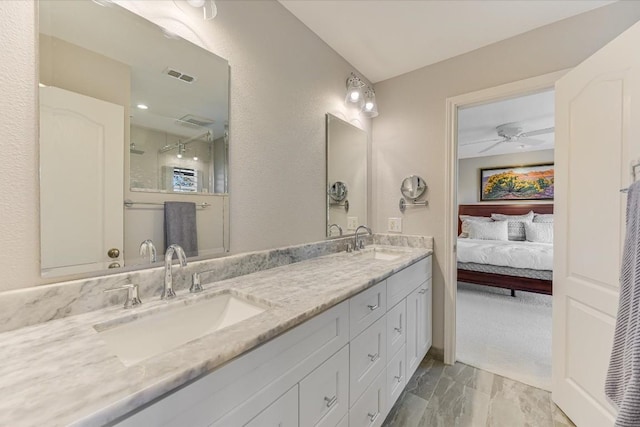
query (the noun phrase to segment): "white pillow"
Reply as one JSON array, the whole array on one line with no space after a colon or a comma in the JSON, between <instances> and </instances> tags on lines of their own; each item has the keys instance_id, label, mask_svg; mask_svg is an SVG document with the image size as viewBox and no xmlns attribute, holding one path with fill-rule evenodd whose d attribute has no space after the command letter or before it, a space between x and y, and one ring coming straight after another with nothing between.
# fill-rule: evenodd
<instances>
[{"instance_id":1,"label":"white pillow","mask_svg":"<svg viewBox=\"0 0 640 427\"><path fill-rule=\"evenodd\" d=\"M508 239L512 241L525 241L526 239L524 224L533 220L535 212L531 211L524 215L509 215L492 213L491 218L497 221L508 221Z\"/></svg>"},{"instance_id":2,"label":"white pillow","mask_svg":"<svg viewBox=\"0 0 640 427\"><path fill-rule=\"evenodd\" d=\"M469 238L474 239L508 241L508 225L507 221L485 222L471 221L469 229Z\"/></svg>"},{"instance_id":3,"label":"white pillow","mask_svg":"<svg viewBox=\"0 0 640 427\"><path fill-rule=\"evenodd\" d=\"M533 223L553 223L554 221L553 217L554 218L553 214L539 214L535 213L533 220Z\"/></svg>"},{"instance_id":4,"label":"white pillow","mask_svg":"<svg viewBox=\"0 0 640 427\"><path fill-rule=\"evenodd\" d=\"M547 243L553 243L553 223L525 223L526 240L530 242Z\"/></svg>"},{"instance_id":5,"label":"white pillow","mask_svg":"<svg viewBox=\"0 0 640 427\"><path fill-rule=\"evenodd\" d=\"M493 220L489 217L476 216L466 215L460 215L460 219L462 223L461 226L461 234L458 236L461 238L469 238L469 231L470 223L474 221L479 222L493 222Z\"/></svg>"}]
</instances>

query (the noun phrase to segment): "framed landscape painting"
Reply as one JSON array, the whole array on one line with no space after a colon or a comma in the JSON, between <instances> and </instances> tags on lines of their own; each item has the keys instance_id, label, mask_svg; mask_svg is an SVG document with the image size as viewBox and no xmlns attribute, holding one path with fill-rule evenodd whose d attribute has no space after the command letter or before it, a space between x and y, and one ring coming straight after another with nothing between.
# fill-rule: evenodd
<instances>
[{"instance_id":1,"label":"framed landscape painting","mask_svg":"<svg viewBox=\"0 0 640 427\"><path fill-rule=\"evenodd\" d=\"M480 169L480 201L491 201L536 200L552 200L554 197L554 163L546 164L507 167L484 169Z\"/></svg>"}]
</instances>

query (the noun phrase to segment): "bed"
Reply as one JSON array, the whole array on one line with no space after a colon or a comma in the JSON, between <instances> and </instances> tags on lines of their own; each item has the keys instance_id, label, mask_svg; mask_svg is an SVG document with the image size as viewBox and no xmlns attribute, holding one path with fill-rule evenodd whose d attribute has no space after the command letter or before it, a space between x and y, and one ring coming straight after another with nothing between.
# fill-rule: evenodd
<instances>
[{"instance_id":1,"label":"bed","mask_svg":"<svg viewBox=\"0 0 640 427\"><path fill-rule=\"evenodd\" d=\"M542 243L484 240L478 240L459 237L457 250L458 256L457 270L458 280L467 283L511 289L511 296L515 296L515 291L526 291L552 295L552 269L553 249L552 244ZM524 215L531 211L538 214L553 214L553 204L478 204L476 205L459 205L458 236L462 231L462 222L459 215L466 215L488 217L495 213L509 215Z\"/></svg>"}]
</instances>

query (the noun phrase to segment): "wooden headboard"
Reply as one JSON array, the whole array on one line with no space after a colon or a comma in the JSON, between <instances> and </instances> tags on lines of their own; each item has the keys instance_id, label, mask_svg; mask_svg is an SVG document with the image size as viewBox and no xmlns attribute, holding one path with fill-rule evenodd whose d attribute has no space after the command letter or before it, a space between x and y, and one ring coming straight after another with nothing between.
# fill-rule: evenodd
<instances>
[{"instance_id":1,"label":"wooden headboard","mask_svg":"<svg viewBox=\"0 0 640 427\"><path fill-rule=\"evenodd\" d=\"M521 215L526 214L531 211L541 214L549 214L553 213L553 203L545 203L541 204L479 204L459 205L459 210L458 215L463 215L481 216L490 217L492 213L497 213L509 215ZM458 236L461 232L461 222L458 216Z\"/></svg>"}]
</instances>

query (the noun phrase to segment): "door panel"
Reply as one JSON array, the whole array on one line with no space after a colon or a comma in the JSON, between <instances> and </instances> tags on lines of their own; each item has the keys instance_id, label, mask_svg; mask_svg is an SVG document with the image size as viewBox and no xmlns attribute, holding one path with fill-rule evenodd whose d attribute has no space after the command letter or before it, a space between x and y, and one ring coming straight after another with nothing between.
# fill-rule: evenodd
<instances>
[{"instance_id":1,"label":"door panel","mask_svg":"<svg viewBox=\"0 0 640 427\"><path fill-rule=\"evenodd\" d=\"M41 87L40 92L40 153L41 265L43 275L68 274L105 269L115 259L108 258L107 251L111 248L123 249L123 174L124 152L124 107L73 92L53 87Z\"/></svg>"},{"instance_id":2,"label":"door panel","mask_svg":"<svg viewBox=\"0 0 640 427\"><path fill-rule=\"evenodd\" d=\"M615 413L604 394L604 383L608 366L618 302L619 277L623 239L626 197L619 190L629 185L631 174L631 161L640 158L640 58L636 47L640 44L640 24L636 24L616 39L568 73L556 83L556 121L555 240L553 316L553 399L578 426L613 426Z\"/></svg>"}]
</instances>

